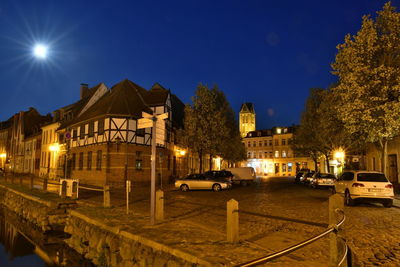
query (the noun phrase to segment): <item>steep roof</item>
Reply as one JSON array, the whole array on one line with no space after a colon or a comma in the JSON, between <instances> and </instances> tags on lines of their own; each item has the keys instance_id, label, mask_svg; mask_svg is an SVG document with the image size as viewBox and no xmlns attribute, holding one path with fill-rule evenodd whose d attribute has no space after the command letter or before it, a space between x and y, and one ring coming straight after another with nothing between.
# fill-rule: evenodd
<instances>
[{"instance_id":1,"label":"steep roof","mask_svg":"<svg viewBox=\"0 0 400 267\"><path fill-rule=\"evenodd\" d=\"M137 118L142 118L142 111L152 114L152 110L148 106L145 101L148 91L129 80L125 79L111 88L111 90L106 93L92 106L80 116L74 119L71 123L72 124L87 120L104 115L116 115L127 116Z\"/></svg>"},{"instance_id":2,"label":"steep roof","mask_svg":"<svg viewBox=\"0 0 400 267\"><path fill-rule=\"evenodd\" d=\"M23 111L22 114L22 124L24 136L25 138L35 134L41 131L41 125L42 125L51 121L52 119L51 115L49 114L45 116L43 116L34 108L30 107L28 111ZM13 118L17 121L21 119L20 118L21 113L16 113Z\"/></svg>"},{"instance_id":3,"label":"steep roof","mask_svg":"<svg viewBox=\"0 0 400 267\"><path fill-rule=\"evenodd\" d=\"M155 83L149 91L146 91L145 98L144 96L146 103L150 106L157 106L164 105L170 92L170 91L166 89L161 85L159 83Z\"/></svg>"},{"instance_id":4,"label":"steep roof","mask_svg":"<svg viewBox=\"0 0 400 267\"><path fill-rule=\"evenodd\" d=\"M247 102L245 103L243 103L241 107L240 112L246 112L255 113L254 107L253 103Z\"/></svg>"}]
</instances>

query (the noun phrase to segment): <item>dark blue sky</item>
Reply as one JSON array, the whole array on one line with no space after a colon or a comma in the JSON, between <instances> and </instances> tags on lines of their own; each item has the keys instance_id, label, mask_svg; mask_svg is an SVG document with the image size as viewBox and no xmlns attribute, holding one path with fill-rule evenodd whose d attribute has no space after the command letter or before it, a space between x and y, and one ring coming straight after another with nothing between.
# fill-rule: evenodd
<instances>
[{"instance_id":1,"label":"dark blue sky","mask_svg":"<svg viewBox=\"0 0 400 267\"><path fill-rule=\"evenodd\" d=\"M330 63L334 60L337 44L343 41L345 34L354 33L360 28L362 15L373 14L382 7L385 1L372 0L346 1L283 1L252 0L246 1L190 1L33 1L0 0L0 87L1 99L0 120L5 120L13 114L32 106L42 113L47 113L76 101L79 97L79 84L85 82L92 86L102 81L109 87L126 78L148 89L154 82L159 82L187 103L200 82L210 85L217 84L226 94L234 110L238 111L242 102L253 102L256 108L258 129L298 123L310 87L328 87L336 78L330 74ZM46 61L34 59L31 50L35 41L50 45L49 57ZM391 1L396 7L400 1Z\"/></svg>"}]
</instances>

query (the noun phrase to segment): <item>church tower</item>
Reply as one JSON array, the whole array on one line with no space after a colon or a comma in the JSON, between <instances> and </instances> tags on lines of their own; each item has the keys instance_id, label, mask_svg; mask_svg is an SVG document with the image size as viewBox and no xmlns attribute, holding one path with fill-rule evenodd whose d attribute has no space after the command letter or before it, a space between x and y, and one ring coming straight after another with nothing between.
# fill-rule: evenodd
<instances>
[{"instance_id":1,"label":"church tower","mask_svg":"<svg viewBox=\"0 0 400 267\"><path fill-rule=\"evenodd\" d=\"M239 113L239 127L242 138L246 136L248 132L257 130L256 129L256 116L254 108L254 105L251 103L246 103L242 104L241 109Z\"/></svg>"}]
</instances>

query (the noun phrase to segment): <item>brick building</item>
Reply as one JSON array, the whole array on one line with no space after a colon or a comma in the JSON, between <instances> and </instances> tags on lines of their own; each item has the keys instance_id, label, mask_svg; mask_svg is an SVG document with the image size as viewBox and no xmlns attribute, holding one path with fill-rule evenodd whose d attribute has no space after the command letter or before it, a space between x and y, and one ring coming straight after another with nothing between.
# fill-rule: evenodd
<instances>
[{"instance_id":1,"label":"brick building","mask_svg":"<svg viewBox=\"0 0 400 267\"><path fill-rule=\"evenodd\" d=\"M64 162L58 164L60 173L66 169L66 176L77 179L86 184L101 185L108 184L114 186L123 186L126 179L140 182L150 180L151 145L152 128L137 129L137 120L142 117L142 112L160 114L167 112L169 116L165 123L165 137L157 143L157 174L166 182L169 176L174 174L179 167L176 156L176 148L173 142L174 136L174 130L182 124L184 104L168 90L157 84L147 90L128 80L124 80L108 90L88 107L82 109L74 119L61 124L57 132L61 136L66 135L66 139L60 138L60 151L64 150L66 155L57 157Z\"/></svg>"}]
</instances>

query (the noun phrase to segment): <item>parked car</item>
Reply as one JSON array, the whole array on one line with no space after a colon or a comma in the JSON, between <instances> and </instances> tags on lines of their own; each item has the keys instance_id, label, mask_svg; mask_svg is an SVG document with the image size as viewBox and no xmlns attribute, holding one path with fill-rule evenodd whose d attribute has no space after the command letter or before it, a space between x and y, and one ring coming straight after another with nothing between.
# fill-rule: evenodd
<instances>
[{"instance_id":1,"label":"parked car","mask_svg":"<svg viewBox=\"0 0 400 267\"><path fill-rule=\"evenodd\" d=\"M316 171L308 171L310 172L305 172L301 178L300 177L300 181L306 184L310 184L313 178L313 176L315 172Z\"/></svg>"},{"instance_id":2,"label":"parked car","mask_svg":"<svg viewBox=\"0 0 400 267\"><path fill-rule=\"evenodd\" d=\"M227 168L227 171L230 171L233 175L232 183L239 183L243 186L245 186L249 184L254 182L256 178L256 174L254 168L252 167L239 167L235 168Z\"/></svg>"},{"instance_id":3,"label":"parked car","mask_svg":"<svg viewBox=\"0 0 400 267\"><path fill-rule=\"evenodd\" d=\"M313 178L311 182L311 186L314 188L321 187L334 187L334 184L336 180L336 176L332 174L326 173L320 173L318 172L313 175Z\"/></svg>"},{"instance_id":4,"label":"parked car","mask_svg":"<svg viewBox=\"0 0 400 267\"><path fill-rule=\"evenodd\" d=\"M233 178L233 174L229 171L225 170L214 170L212 171L208 171L204 173L205 176L215 178L213 179L217 179L226 180L224 181L232 182Z\"/></svg>"},{"instance_id":5,"label":"parked car","mask_svg":"<svg viewBox=\"0 0 400 267\"><path fill-rule=\"evenodd\" d=\"M206 189L216 191L220 191L223 189L227 189L231 188L231 184L230 182L219 179L215 179L211 177L208 177L202 174L191 174L184 178L178 179L176 179L175 183L175 187L180 189L182 191L195 190Z\"/></svg>"},{"instance_id":6,"label":"parked car","mask_svg":"<svg viewBox=\"0 0 400 267\"><path fill-rule=\"evenodd\" d=\"M382 203L386 207L391 207L393 203L394 193L393 186L387 179L383 173L372 171L345 171L335 183L334 191L344 196L345 200L345 204L349 206L354 205L359 201L375 202Z\"/></svg>"}]
</instances>

